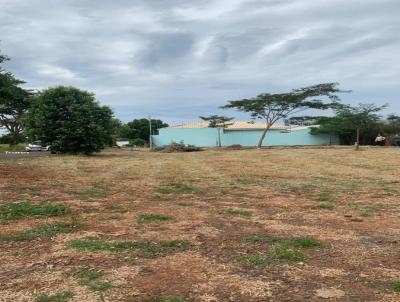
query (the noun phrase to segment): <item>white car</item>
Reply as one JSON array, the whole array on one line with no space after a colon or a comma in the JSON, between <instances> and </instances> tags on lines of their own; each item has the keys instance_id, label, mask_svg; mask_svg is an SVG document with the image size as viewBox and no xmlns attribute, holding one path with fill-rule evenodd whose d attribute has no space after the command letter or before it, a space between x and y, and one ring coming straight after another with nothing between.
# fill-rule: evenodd
<instances>
[{"instance_id":1,"label":"white car","mask_svg":"<svg viewBox=\"0 0 400 302\"><path fill-rule=\"evenodd\" d=\"M50 150L50 146L42 146L41 142L37 141L28 144L25 149L29 152L34 151L48 151Z\"/></svg>"}]
</instances>

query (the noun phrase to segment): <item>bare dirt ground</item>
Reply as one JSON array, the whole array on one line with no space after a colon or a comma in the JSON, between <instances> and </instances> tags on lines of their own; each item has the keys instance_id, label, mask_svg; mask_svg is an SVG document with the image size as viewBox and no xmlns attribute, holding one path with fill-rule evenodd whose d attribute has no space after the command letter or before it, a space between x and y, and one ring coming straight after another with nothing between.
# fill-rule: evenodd
<instances>
[{"instance_id":1,"label":"bare dirt ground","mask_svg":"<svg viewBox=\"0 0 400 302\"><path fill-rule=\"evenodd\" d=\"M210 150L201 152L173 154L138 151L109 151L92 157L57 156L0 160L0 301L146 301L183 302L244 301L400 301L400 149L383 148L359 151L339 149ZM22 203L64 205L68 211L56 215L32 216L28 210L19 216L11 216L10 203ZM58 229L52 232L40 226L73 222L80 226L73 229Z\"/></svg>"}]
</instances>

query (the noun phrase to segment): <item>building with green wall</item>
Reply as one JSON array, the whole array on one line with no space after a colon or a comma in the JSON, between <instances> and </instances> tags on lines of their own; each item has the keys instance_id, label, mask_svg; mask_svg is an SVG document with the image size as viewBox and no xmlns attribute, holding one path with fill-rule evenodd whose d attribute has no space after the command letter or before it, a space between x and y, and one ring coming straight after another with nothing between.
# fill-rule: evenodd
<instances>
[{"instance_id":1,"label":"building with green wall","mask_svg":"<svg viewBox=\"0 0 400 302\"><path fill-rule=\"evenodd\" d=\"M266 125L252 122L239 122L237 121L225 128L209 128L207 122L200 122L173 126L166 128L159 129L159 134L152 136L154 146L162 146L170 144L173 142L194 145L200 147L215 147L220 145L224 147L234 145L240 145L248 147L256 146ZM263 142L263 146L301 146L324 145L334 145L339 144L338 136L325 134L321 135L310 135L310 126L273 126L267 134Z\"/></svg>"}]
</instances>

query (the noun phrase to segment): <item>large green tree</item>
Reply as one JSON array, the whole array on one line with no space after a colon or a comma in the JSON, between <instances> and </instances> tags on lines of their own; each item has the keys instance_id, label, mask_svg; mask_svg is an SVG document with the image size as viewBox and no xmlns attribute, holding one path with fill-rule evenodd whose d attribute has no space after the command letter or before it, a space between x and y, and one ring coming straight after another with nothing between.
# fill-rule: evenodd
<instances>
[{"instance_id":1,"label":"large green tree","mask_svg":"<svg viewBox=\"0 0 400 302\"><path fill-rule=\"evenodd\" d=\"M357 130L359 133L360 144L373 144L376 136L382 129L379 112L387 106L378 106L374 104L361 104L355 107L348 105L338 105L334 108L335 115L331 117L319 117L317 123L320 126L311 129L311 134L319 134L323 133L328 134L337 134L342 144L351 145L357 143Z\"/></svg>"},{"instance_id":2,"label":"large green tree","mask_svg":"<svg viewBox=\"0 0 400 302\"><path fill-rule=\"evenodd\" d=\"M119 134L120 138L123 138L131 140L137 139L139 138L149 143L150 132L150 128L149 119L143 118L141 119L135 119L125 124L120 128L120 132ZM157 119L151 119L151 125L153 134L154 132L161 128L168 127L168 125L162 121Z\"/></svg>"},{"instance_id":3,"label":"large green tree","mask_svg":"<svg viewBox=\"0 0 400 302\"><path fill-rule=\"evenodd\" d=\"M31 106L25 116L25 123L29 137L34 140L40 140L43 144L50 145L53 151L63 153L83 153L88 155L101 150L112 143L112 134L114 130L114 123L112 117L112 111L109 107L100 105L95 99L94 94L72 87L58 86L60 87L50 88L41 92L32 99Z\"/></svg>"},{"instance_id":4,"label":"large green tree","mask_svg":"<svg viewBox=\"0 0 400 302\"><path fill-rule=\"evenodd\" d=\"M29 106L29 98L33 95L31 91L22 88L19 86L25 83L25 82L16 78L13 74L6 70L0 65L0 127L6 129L8 132L8 140L11 144L15 144L23 139L22 132L23 129L21 121L22 116ZM1 64L9 60L7 56L0 54L0 64Z\"/></svg>"},{"instance_id":5,"label":"large green tree","mask_svg":"<svg viewBox=\"0 0 400 302\"><path fill-rule=\"evenodd\" d=\"M288 116L293 115L308 109L320 109L322 110L332 108L339 100L337 93L344 92L337 88L338 83L324 83L316 85L293 90L289 92L275 94L265 93L261 94L254 98L229 101L227 105L226 105L221 108L233 108L241 111L250 113L252 117L264 120L265 124L265 128L256 147L261 148L266 135L270 128L278 121L282 119L286 119ZM319 99L321 97L326 97L329 101L329 102Z\"/></svg>"}]
</instances>

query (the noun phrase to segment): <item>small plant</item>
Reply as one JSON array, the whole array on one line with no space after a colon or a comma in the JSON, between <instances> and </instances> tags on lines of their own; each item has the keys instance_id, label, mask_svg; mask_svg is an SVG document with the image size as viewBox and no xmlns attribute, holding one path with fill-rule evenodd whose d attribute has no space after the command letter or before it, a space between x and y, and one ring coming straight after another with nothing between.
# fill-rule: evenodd
<instances>
[{"instance_id":1,"label":"small plant","mask_svg":"<svg viewBox=\"0 0 400 302\"><path fill-rule=\"evenodd\" d=\"M335 195L334 197L331 193L327 192L322 192L318 194L317 199L318 201L323 202L331 202L335 200Z\"/></svg>"},{"instance_id":2,"label":"small plant","mask_svg":"<svg viewBox=\"0 0 400 302\"><path fill-rule=\"evenodd\" d=\"M239 260L242 264L248 267L265 267L271 264L271 260L269 258L265 257L258 256L254 255L246 255L240 257Z\"/></svg>"},{"instance_id":3,"label":"small plant","mask_svg":"<svg viewBox=\"0 0 400 302\"><path fill-rule=\"evenodd\" d=\"M118 252L131 249L136 246L135 242L129 241L109 241L103 240L97 237L87 237L80 240L74 240L69 243L68 246L75 249L89 251L109 251Z\"/></svg>"},{"instance_id":4,"label":"small plant","mask_svg":"<svg viewBox=\"0 0 400 302\"><path fill-rule=\"evenodd\" d=\"M70 248L74 248L79 250L90 251L103 251L122 252L128 250L137 249L141 250L144 256L151 258L161 254L174 253L172 252L184 251L190 247L190 242L187 240L166 240L155 243L144 241L135 242L131 241L106 241L96 237L88 237L81 240L75 240L71 241L68 245Z\"/></svg>"},{"instance_id":5,"label":"small plant","mask_svg":"<svg viewBox=\"0 0 400 302\"><path fill-rule=\"evenodd\" d=\"M166 298L162 299L162 302L189 302L191 301L182 298L172 297L168 297L170 298Z\"/></svg>"},{"instance_id":6,"label":"small plant","mask_svg":"<svg viewBox=\"0 0 400 302\"><path fill-rule=\"evenodd\" d=\"M169 200L168 197L166 197L156 194L158 195L153 195L151 198L152 201L165 201Z\"/></svg>"},{"instance_id":7,"label":"small plant","mask_svg":"<svg viewBox=\"0 0 400 302\"><path fill-rule=\"evenodd\" d=\"M89 290L96 291L104 291L108 289L113 287L113 286L110 282L104 281L100 281L99 279L103 277L104 273L101 271L97 271L93 269L86 267L82 267L78 269L74 272L74 277L78 279L78 283L81 285L87 286Z\"/></svg>"},{"instance_id":8,"label":"small plant","mask_svg":"<svg viewBox=\"0 0 400 302\"><path fill-rule=\"evenodd\" d=\"M400 282L392 282L389 284L389 288L395 292L400 293Z\"/></svg>"},{"instance_id":9,"label":"small plant","mask_svg":"<svg viewBox=\"0 0 400 302\"><path fill-rule=\"evenodd\" d=\"M173 220L173 218L169 216L161 214L142 214L137 217L137 222L140 223L149 223L157 221L166 221Z\"/></svg>"},{"instance_id":10,"label":"small plant","mask_svg":"<svg viewBox=\"0 0 400 302\"><path fill-rule=\"evenodd\" d=\"M370 217L374 216L374 214L378 211L379 207L380 206L367 206L362 208L358 211L360 211L360 215L364 217Z\"/></svg>"},{"instance_id":11,"label":"small plant","mask_svg":"<svg viewBox=\"0 0 400 302\"><path fill-rule=\"evenodd\" d=\"M70 291L64 291L66 292L62 292L51 295L43 294L39 295L35 300L35 302L66 302L71 299L74 295L74 293Z\"/></svg>"},{"instance_id":12,"label":"small plant","mask_svg":"<svg viewBox=\"0 0 400 302\"><path fill-rule=\"evenodd\" d=\"M191 145L187 145L182 142L180 143L176 143L174 142L170 144L165 146L155 148L154 151L159 151L168 153L181 152L190 152L201 151L202 149L198 147Z\"/></svg>"},{"instance_id":13,"label":"small plant","mask_svg":"<svg viewBox=\"0 0 400 302\"><path fill-rule=\"evenodd\" d=\"M332 204L327 202L321 202L317 204L317 208L322 209L332 210L336 207Z\"/></svg>"},{"instance_id":14,"label":"small plant","mask_svg":"<svg viewBox=\"0 0 400 302\"><path fill-rule=\"evenodd\" d=\"M8 223L9 221L16 220L29 217L36 218L40 218L56 216L62 216L72 213L65 205L47 203L41 202L43 203L20 202L16 203L7 203L0 206L0 224Z\"/></svg>"},{"instance_id":15,"label":"small plant","mask_svg":"<svg viewBox=\"0 0 400 302\"><path fill-rule=\"evenodd\" d=\"M82 225L80 222L74 221L76 222L68 223L60 222L58 223L48 224L37 227L18 233L14 233L6 235L0 237L0 240L13 241L18 241L31 240L37 238L45 238L52 237L58 234L63 233L69 233L81 229Z\"/></svg>"},{"instance_id":16,"label":"small plant","mask_svg":"<svg viewBox=\"0 0 400 302\"><path fill-rule=\"evenodd\" d=\"M111 204L112 205L108 205L107 204L106 209L109 210L114 213L124 213L128 211L123 207L119 205Z\"/></svg>"},{"instance_id":17,"label":"small plant","mask_svg":"<svg viewBox=\"0 0 400 302\"><path fill-rule=\"evenodd\" d=\"M160 241L157 245L157 243L144 242L140 242L136 245L142 250L144 256L150 258L156 257L158 255L187 250L190 246L190 242L187 240L166 240L164 241Z\"/></svg>"},{"instance_id":18,"label":"small plant","mask_svg":"<svg viewBox=\"0 0 400 302\"><path fill-rule=\"evenodd\" d=\"M278 244L283 245L288 247L301 248L314 248L323 247L322 243L315 239L307 236L303 237L281 237L265 235L253 235L245 238L244 239L245 242L256 243L263 243Z\"/></svg>"},{"instance_id":19,"label":"small plant","mask_svg":"<svg viewBox=\"0 0 400 302\"><path fill-rule=\"evenodd\" d=\"M104 199L108 196L108 192L104 189L103 188L98 186L99 185L93 185L92 187L86 188L82 188L68 191L71 193L75 195L76 197L82 201L90 202L99 199Z\"/></svg>"},{"instance_id":20,"label":"small plant","mask_svg":"<svg viewBox=\"0 0 400 302\"><path fill-rule=\"evenodd\" d=\"M278 259L292 261L303 261L305 258L304 254L297 250L289 249L288 247L282 246L273 246L269 251L270 254L273 259Z\"/></svg>"},{"instance_id":21,"label":"small plant","mask_svg":"<svg viewBox=\"0 0 400 302\"><path fill-rule=\"evenodd\" d=\"M129 145L127 146L134 147L143 147L147 142L144 140L140 138L136 138L134 139L129 141Z\"/></svg>"},{"instance_id":22,"label":"small plant","mask_svg":"<svg viewBox=\"0 0 400 302\"><path fill-rule=\"evenodd\" d=\"M157 192L163 194L169 194L173 193L178 194L190 194L195 192L196 190L192 187L186 184L179 182L170 182L167 187L161 187L156 189Z\"/></svg>"},{"instance_id":23,"label":"small plant","mask_svg":"<svg viewBox=\"0 0 400 302\"><path fill-rule=\"evenodd\" d=\"M250 217L252 216L252 212L251 211L235 209L234 209L231 208L226 210L226 213L233 216Z\"/></svg>"},{"instance_id":24,"label":"small plant","mask_svg":"<svg viewBox=\"0 0 400 302\"><path fill-rule=\"evenodd\" d=\"M193 206L194 206L194 203L192 202L178 202L177 205L182 206L188 207Z\"/></svg>"}]
</instances>

